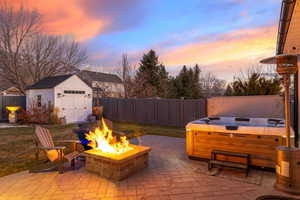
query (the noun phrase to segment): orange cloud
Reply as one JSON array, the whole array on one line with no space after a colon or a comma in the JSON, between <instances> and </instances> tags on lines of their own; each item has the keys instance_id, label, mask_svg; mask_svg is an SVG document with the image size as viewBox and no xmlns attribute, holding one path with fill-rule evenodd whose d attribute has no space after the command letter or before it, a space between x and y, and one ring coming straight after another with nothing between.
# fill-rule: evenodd
<instances>
[{"instance_id":1,"label":"orange cloud","mask_svg":"<svg viewBox=\"0 0 300 200\"><path fill-rule=\"evenodd\" d=\"M249 65L254 63L258 64L258 60L264 57L274 55L275 51L277 28L276 26L269 26L267 27L262 27L251 29L247 29L230 32L217 37L207 42L199 41L165 50L163 54L160 57L163 63L168 66L191 65L198 63L203 66L214 66L214 71L226 69L230 67L232 73L236 69L241 67L241 65Z\"/></svg>"},{"instance_id":2,"label":"orange cloud","mask_svg":"<svg viewBox=\"0 0 300 200\"><path fill-rule=\"evenodd\" d=\"M56 34L64 34L73 35L76 39L81 40L89 39L99 34L106 32L110 32L122 29L125 29L132 25L139 22L141 17L134 17L130 20L123 16L130 13L134 16L141 14L137 8L139 4L136 0L124 0L117 2L102 0L7 0L8 3L14 5L23 5L27 8L36 10L43 15L44 28L47 33ZM124 9L124 12L120 12ZM123 8L130 7L127 9Z\"/></svg>"},{"instance_id":3,"label":"orange cloud","mask_svg":"<svg viewBox=\"0 0 300 200\"><path fill-rule=\"evenodd\" d=\"M53 0L49 1L25 0L26 1L18 0L13 0L14 4L19 4L23 3L26 8L35 9L41 13L43 17L44 28L47 33L56 34L66 34L73 35L76 39L81 40L89 39L99 33L104 26L107 22L100 19L92 18L85 13L83 11L79 5L76 1L72 1Z\"/></svg>"}]
</instances>

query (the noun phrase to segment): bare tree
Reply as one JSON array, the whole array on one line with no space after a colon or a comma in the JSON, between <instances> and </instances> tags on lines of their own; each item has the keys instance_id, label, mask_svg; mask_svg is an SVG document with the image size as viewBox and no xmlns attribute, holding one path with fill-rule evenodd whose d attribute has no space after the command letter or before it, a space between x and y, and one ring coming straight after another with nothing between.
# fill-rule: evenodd
<instances>
[{"instance_id":1,"label":"bare tree","mask_svg":"<svg viewBox=\"0 0 300 200\"><path fill-rule=\"evenodd\" d=\"M42 33L42 20L41 16L37 11L25 9L22 5L18 7L11 6L5 1L0 1L0 79L5 80L12 85L18 88L21 92L25 93L25 89L26 87L47 76L67 73L72 71L86 59L85 51L81 49L78 43L71 39L58 36L48 36Z\"/></svg>"},{"instance_id":2,"label":"bare tree","mask_svg":"<svg viewBox=\"0 0 300 200\"><path fill-rule=\"evenodd\" d=\"M121 63L121 67L119 71L117 71L117 73L122 79L124 86L125 94L125 98L132 97L132 88L135 87L134 80L133 81L136 70L136 68L134 65L130 65L128 59L128 55L123 53Z\"/></svg>"},{"instance_id":3,"label":"bare tree","mask_svg":"<svg viewBox=\"0 0 300 200\"><path fill-rule=\"evenodd\" d=\"M12 8L14 7L8 5L7 1L1 1L0 4L0 63L1 61L0 70L0 76L8 82L16 86L22 91L24 91L24 84L20 77L22 76L21 63L20 64L21 52L23 47L26 40L30 38L40 30L40 16L37 12L33 11L30 12L26 10L21 5L18 9Z\"/></svg>"},{"instance_id":4,"label":"bare tree","mask_svg":"<svg viewBox=\"0 0 300 200\"><path fill-rule=\"evenodd\" d=\"M98 99L97 105L100 105L100 98L110 97L112 96L111 89L112 91L111 86L108 85L104 83L97 82L96 84L95 82L95 87L94 85L96 91L96 95L97 101Z\"/></svg>"},{"instance_id":5,"label":"bare tree","mask_svg":"<svg viewBox=\"0 0 300 200\"><path fill-rule=\"evenodd\" d=\"M125 98L128 98L128 90L130 78L129 73L129 67L130 67L129 65L128 58L127 54L123 54L122 57L122 78L124 86Z\"/></svg>"},{"instance_id":6,"label":"bare tree","mask_svg":"<svg viewBox=\"0 0 300 200\"><path fill-rule=\"evenodd\" d=\"M130 82L127 83L129 83L128 92L128 96L131 97L136 98L140 98L155 97L155 94L157 94L157 89L151 85L147 82L150 79L145 75L141 75L143 76L140 76L132 78Z\"/></svg>"},{"instance_id":7,"label":"bare tree","mask_svg":"<svg viewBox=\"0 0 300 200\"><path fill-rule=\"evenodd\" d=\"M122 57L122 78L123 80L127 79L129 70L129 63L127 54L123 54Z\"/></svg>"},{"instance_id":8,"label":"bare tree","mask_svg":"<svg viewBox=\"0 0 300 200\"><path fill-rule=\"evenodd\" d=\"M85 51L81 49L78 43L66 37L58 36L51 36L38 34L32 39L28 41L23 49L22 54L22 61L24 73L28 73L27 79L27 83L33 83L39 80L44 77L68 73L75 71L80 64L86 60L86 56Z\"/></svg>"},{"instance_id":9,"label":"bare tree","mask_svg":"<svg viewBox=\"0 0 300 200\"><path fill-rule=\"evenodd\" d=\"M203 73L200 78L200 83L203 95L206 97L218 96L222 96L224 92L225 88L226 81L218 79L215 75L210 72L206 72L208 73Z\"/></svg>"}]
</instances>

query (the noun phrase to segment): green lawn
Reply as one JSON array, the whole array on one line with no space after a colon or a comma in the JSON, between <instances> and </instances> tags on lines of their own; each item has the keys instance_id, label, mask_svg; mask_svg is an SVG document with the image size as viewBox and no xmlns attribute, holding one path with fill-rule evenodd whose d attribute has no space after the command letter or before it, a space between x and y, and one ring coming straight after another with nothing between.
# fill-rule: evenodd
<instances>
[{"instance_id":1,"label":"green lawn","mask_svg":"<svg viewBox=\"0 0 300 200\"><path fill-rule=\"evenodd\" d=\"M29 127L27 128L14 128L0 129L0 177L13 173L29 169L34 166L47 159L41 155L41 160L37 162L34 158L32 136L34 132L34 127ZM185 132L183 128L166 127L145 125L140 125L132 123L115 122L113 126L114 130L121 131L127 133L128 137L134 137L142 135L160 135L174 137L185 137ZM76 125L66 125L62 126L48 126L52 133L55 139L77 139L75 135L72 133L72 129L76 128Z\"/></svg>"}]
</instances>

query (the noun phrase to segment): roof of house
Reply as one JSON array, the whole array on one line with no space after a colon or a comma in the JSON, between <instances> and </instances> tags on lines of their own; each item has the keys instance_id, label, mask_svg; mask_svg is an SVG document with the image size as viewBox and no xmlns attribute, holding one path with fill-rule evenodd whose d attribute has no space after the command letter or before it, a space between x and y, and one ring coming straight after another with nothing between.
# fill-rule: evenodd
<instances>
[{"instance_id":1,"label":"roof of house","mask_svg":"<svg viewBox=\"0 0 300 200\"><path fill-rule=\"evenodd\" d=\"M116 74L111 74L99 72L90 71L86 70L81 70L78 74L82 79L89 82L90 81L108 82L118 83L122 83L122 81L119 76L115 75Z\"/></svg>"},{"instance_id":2,"label":"roof of house","mask_svg":"<svg viewBox=\"0 0 300 200\"><path fill-rule=\"evenodd\" d=\"M296 2L296 0L283 0L282 3L280 17L278 30L277 43L277 48L276 53L277 55L283 53L284 47L286 40L287 35L292 17L294 9Z\"/></svg>"},{"instance_id":3,"label":"roof of house","mask_svg":"<svg viewBox=\"0 0 300 200\"><path fill-rule=\"evenodd\" d=\"M28 87L27 90L30 89L48 89L53 88L61 83L67 79L74 75L75 74L69 74L67 75L53 76L42 79L36 83Z\"/></svg>"}]
</instances>

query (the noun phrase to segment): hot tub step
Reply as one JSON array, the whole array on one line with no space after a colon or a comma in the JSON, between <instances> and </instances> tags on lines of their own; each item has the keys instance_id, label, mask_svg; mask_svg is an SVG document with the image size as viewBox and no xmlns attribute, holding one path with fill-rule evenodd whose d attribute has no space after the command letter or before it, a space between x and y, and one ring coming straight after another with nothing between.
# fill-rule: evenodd
<instances>
[{"instance_id":1,"label":"hot tub step","mask_svg":"<svg viewBox=\"0 0 300 200\"><path fill-rule=\"evenodd\" d=\"M209 170L210 170L216 165L227 167L238 168L247 170L246 171L246 177L248 174L250 162L250 155L248 154L242 153L232 152L217 150L213 150L211 153L211 159L208 166ZM219 160L217 159L217 155L220 155L232 157L238 157L246 160L244 161L246 162L233 162L225 160Z\"/></svg>"},{"instance_id":2,"label":"hot tub step","mask_svg":"<svg viewBox=\"0 0 300 200\"><path fill-rule=\"evenodd\" d=\"M218 165L230 167L237 168L245 169L249 168L247 166L243 164L237 163L226 161L213 160L209 162L211 163L209 164Z\"/></svg>"},{"instance_id":3,"label":"hot tub step","mask_svg":"<svg viewBox=\"0 0 300 200\"><path fill-rule=\"evenodd\" d=\"M239 157L248 158L249 156L249 154L241 153L234 152L224 151L218 150L214 150L213 149L212 154L220 154L230 156Z\"/></svg>"}]
</instances>

